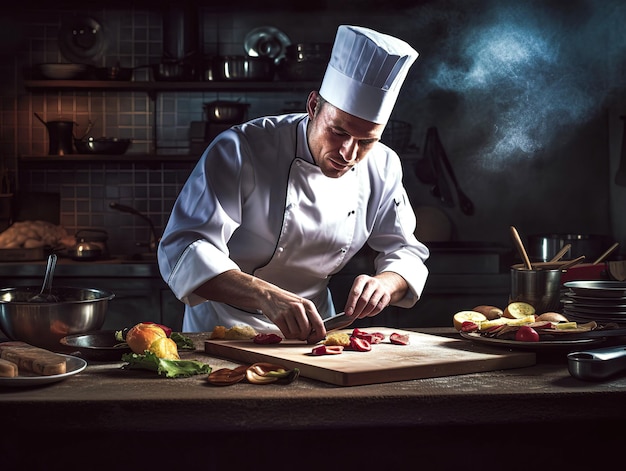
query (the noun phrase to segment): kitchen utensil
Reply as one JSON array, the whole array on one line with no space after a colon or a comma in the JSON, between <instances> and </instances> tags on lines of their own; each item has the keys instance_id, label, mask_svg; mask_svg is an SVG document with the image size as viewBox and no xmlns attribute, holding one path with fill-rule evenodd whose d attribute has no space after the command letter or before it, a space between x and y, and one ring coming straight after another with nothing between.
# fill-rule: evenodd
<instances>
[{"instance_id":1,"label":"kitchen utensil","mask_svg":"<svg viewBox=\"0 0 626 471\"><path fill-rule=\"evenodd\" d=\"M615 243L595 260L595 261L591 264L596 265L604 261L610 255L616 250L620 243L616 242Z\"/></svg>"},{"instance_id":2,"label":"kitchen utensil","mask_svg":"<svg viewBox=\"0 0 626 471\"><path fill-rule=\"evenodd\" d=\"M582 256L578 257L567 262L561 265L559 268L562 271L564 271L571 267L584 261L585 257L583 254Z\"/></svg>"},{"instance_id":3,"label":"kitchen utensil","mask_svg":"<svg viewBox=\"0 0 626 471\"><path fill-rule=\"evenodd\" d=\"M509 299L509 303L516 302L524 302L533 306L538 314L555 311L559 312L561 308L561 269L519 269L512 267L510 271L511 283L511 289Z\"/></svg>"},{"instance_id":4,"label":"kitchen utensil","mask_svg":"<svg viewBox=\"0 0 626 471\"><path fill-rule=\"evenodd\" d=\"M291 43L289 37L279 29L271 26L261 26L253 29L247 33L244 39L244 49L249 57L267 57L277 63L284 57L287 48Z\"/></svg>"},{"instance_id":5,"label":"kitchen utensil","mask_svg":"<svg viewBox=\"0 0 626 471\"><path fill-rule=\"evenodd\" d=\"M449 207L454 207L454 201L451 190L449 186L442 168L441 155L441 149L442 147L436 127L431 127L427 129L424 147L424 155L428 162L432 173L433 186L430 193L437 198L445 205Z\"/></svg>"},{"instance_id":6,"label":"kitchen utensil","mask_svg":"<svg viewBox=\"0 0 626 471\"><path fill-rule=\"evenodd\" d=\"M74 139L74 144L78 153L89 155L93 154L110 155L120 155L125 153L128 149L133 140L129 139L125 139L101 137L99 138L88 137L81 139Z\"/></svg>"},{"instance_id":7,"label":"kitchen utensil","mask_svg":"<svg viewBox=\"0 0 626 471\"><path fill-rule=\"evenodd\" d=\"M28 300L39 291L39 286L25 286L0 289L0 328L9 339L21 341L40 347L56 351L63 348L59 341L63 336L100 330L106 318L109 301L114 298L114 294L104 290L92 288L64 287L54 287L50 293L58 298L58 302L52 303L32 303Z\"/></svg>"},{"instance_id":8,"label":"kitchen utensil","mask_svg":"<svg viewBox=\"0 0 626 471\"><path fill-rule=\"evenodd\" d=\"M317 81L322 79L327 67L332 49L332 43L299 43L287 46L284 57L277 63L277 70L279 78L286 81Z\"/></svg>"},{"instance_id":9,"label":"kitchen utensil","mask_svg":"<svg viewBox=\"0 0 626 471\"><path fill-rule=\"evenodd\" d=\"M338 355L315 356L311 354L313 346L300 341L286 339L270 348L265 345L258 345L248 340L205 340L203 349L210 355L228 359L245 364L251 364L257 362L266 362L283 365L287 369L298 368L302 376L342 386L350 386L429 378L528 366L536 363L536 353L530 352L489 348L471 345L458 339L420 333L385 327L367 327L364 331L382 333L386 338L380 343L372 345L372 350L366 353L347 350ZM394 332L408 336L410 344L400 346L389 343L389 336Z\"/></svg>"},{"instance_id":10,"label":"kitchen utensil","mask_svg":"<svg viewBox=\"0 0 626 471\"><path fill-rule=\"evenodd\" d=\"M569 252L569 258L573 259L583 255L589 260L594 260L600 256L605 250L615 242L610 236L598 234L570 233L543 233L530 235L526 238L528 254L532 261L548 261L566 245L571 243L571 248Z\"/></svg>"},{"instance_id":11,"label":"kitchen utensil","mask_svg":"<svg viewBox=\"0 0 626 471\"><path fill-rule=\"evenodd\" d=\"M28 300L29 302L36 303L54 303L58 302L58 298L51 293L52 282L56 265L57 259L57 254L50 254L47 260L47 264L44 279L41 289L39 293Z\"/></svg>"},{"instance_id":12,"label":"kitchen utensil","mask_svg":"<svg viewBox=\"0 0 626 471\"><path fill-rule=\"evenodd\" d=\"M348 317L342 312L324 320L324 325L327 332L343 329L347 327L353 323L357 319L354 317Z\"/></svg>"},{"instance_id":13,"label":"kitchen utensil","mask_svg":"<svg viewBox=\"0 0 626 471\"><path fill-rule=\"evenodd\" d=\"M620 158L618 169L615 175L614 180L616 184L622 186L626 186L626 116L620 116L620 119L624 122L623 127L622 142Z\"/></svg>"},{"instance_id":14,"label":"kitchen utensil","mask_svg":"<svg viewBox=\"0 0 626 471\"><path fill-rule=\"evenodd\" d=\"M521 257L524 262L526 269L531 270L533 269L532 265L523 243L519 234L517 230L513 225L510 228L514 243Z\"/></svg>"},{"instance_id":15,"label":"kitchen utensil","mask_svg":"<svg viewBox=\"0 0 626 471\"><path fill-rule=\"evenodd\" d=\"M74 136L74 128L75 122L67 120L57 120L46 122L36 113L34 113L35 117L47 128L49 139L49 155L64 155L73 153L73 147L72 143Z\"/></svg>"},{"instance_id":16,"label":"kitchen utensil","mask_svg":"<svg viewBox=\"0 0 626 471\"><path fill-rule=\"evenodd\" d=\"M626 347L622 346L609 347L575 352L567 354L568 364L568 371L574 377L584 380L594 381L606 379L619 373L626 370Z\"/></svg>"},{"instance_id":17,"label":"kitchen utensil","mask_svg":"<svg viewBox=\"0 0 626 471\"><path fill-rule=\"evenodd\" d=\"M461 210L464 214L468 215L473 215L475 210L474 205L470 198L462 191L459 184L452 166L447 156L447 154L443 146L439 140L439 154L443 163L456 190L458 202Z\"/></svg>"},{"instance_id":18,"label":"kitchen utensil","mask_svg":"<svg viewBox=\"0 0 626 471\"><path fill-rule=\"evenodd\" d=\"M101 24L94 18L87 16L72 16L61 24L58 37L60 52L66 59L73 62L91 64L95 65L107 50L107 43L104 30Z\"/></svg>"},{"instance_id":19,"label":"kitchen utensil","mask_svg":"<svg viewBox=\"0 0 626 471\"><path fill-rule=\"evenodd\" d=\"M220 124L239 124L245 121L247 115L247 111L250 105L247 103L241 103L236 101L222 100L216 100L204 104L204 108L208 121Z\"/></svg>"},{"instance_id":20,"label":"kitchen utensil","mask_svg":"<svg viewBox=\"0 0 626 471\"><path fill-rule=\"evenodd\" d=\"M213 74L214 80L223 81L273 81L275 73L275 63L271 58L263 56L259 57L254 57L230 55L217 58L213 61Z\"/></svg>"},{"instance_id":21,"label":"kitchen utensil","mask_svg":"<svg viewBox=\"0 0 626 471\"><path fill-rule=\"evenodd\" d=\"M68 254L72 259L82 261L91 261L109 257L109 253L107 245L108 235L107 231L100 229L81 229L75 233L76 245L68 250Z\"/></svg>"},{"instance_id":22,"label":"kitchen utensil","mask_svg":"<svg viewBox=\"0 0 626 471\"><path fill-rule=\"evenodd\" d=\"M551 263L557 262L570 250L571 246L571 244L566 244L549 262L553 262Z\"/></svg>"},{"instance_id":23,"label":"kitchen utensil","mask_svg":"<svg viewBox=\"0 0 626 471\"><path fill-rule=\"evenodd\" d=\"M79 352L85 358L90 360L107 361L120 361L123 354L127 353L131 353L131 349L125 342L121 342L115 338L115 330L106 330L66 336L59 341L64 346Z\"/></svg>"}]
</instances>

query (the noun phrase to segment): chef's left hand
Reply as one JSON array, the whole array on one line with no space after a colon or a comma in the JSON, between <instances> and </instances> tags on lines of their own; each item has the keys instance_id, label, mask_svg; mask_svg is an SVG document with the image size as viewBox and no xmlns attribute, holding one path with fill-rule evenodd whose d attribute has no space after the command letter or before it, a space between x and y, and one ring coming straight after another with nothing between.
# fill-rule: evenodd
<instances>
[{"instance_id":1,"label":"chef's left hand","mask_svg":"<svg viewBox=\"0 0 626 471\"><path fill-rule=\"evenodd\" d=\"M402 276L392 272L384 272L375 276L363 275L359 275L354 281L347 300L344 311L347 316L357 316L354 318L362 318L375 316L391 303L399 300L404 297L408 289L408 285Z\"/></svg>"}]
</instances>

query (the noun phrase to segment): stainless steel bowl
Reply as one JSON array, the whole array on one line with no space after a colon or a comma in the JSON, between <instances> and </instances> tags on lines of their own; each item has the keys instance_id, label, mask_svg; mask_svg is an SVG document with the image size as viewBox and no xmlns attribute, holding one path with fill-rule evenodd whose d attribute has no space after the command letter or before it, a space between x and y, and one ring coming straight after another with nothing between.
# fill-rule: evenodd
<instances>
[{"instance_id":1,"label":"stainless steel bowl","mask_svg":"<svg viewBox=\"0 0 626 471\"><path fill-rule=\"evenodd\" d=\"M106 317L109 302L115 295L104 290L89 288L65 287L52 287L52 294L58 298L60 302L46 303L35 303L27 301L40 291L41 286L26 286L0 289L0 327L4 334L12 340L22 341L43 348L59 351L64 350L59 340L68 335L84 333L101 329Z\"/></svg>"},{"instance_id":2,"label":"stainless steel bowl","mask_svg":"<svg viewBox=\"0 0 626 471\"><path fill-rule=\"evenodd\" d=\"M247 111L250 105L246 103L224 100L217 100L203 104L208 121L215 123L228 124L239 124L245 121L247 115Z\"/></svg>"}]
</instances>

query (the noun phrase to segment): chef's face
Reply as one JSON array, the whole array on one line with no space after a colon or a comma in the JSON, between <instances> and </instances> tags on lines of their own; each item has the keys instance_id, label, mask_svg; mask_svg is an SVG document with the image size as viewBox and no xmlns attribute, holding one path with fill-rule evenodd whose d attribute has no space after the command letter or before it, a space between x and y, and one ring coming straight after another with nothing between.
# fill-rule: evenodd
<instances>
[{"instance_id":1,"label":"chef's face","mask_svg":"<svg viewBox=\"0 0 626 471\"><path fill-rule=\"evenodd\" d=\"M324 175L331 178L336 178L340 177L350 170L355 164L363 160L379 139L386 125L367 121L349 114L324 101L317 92L311 92L307 101L307 111L311 120L307 131L309 147L314 159Z\"/></svg>"}]
</instances>

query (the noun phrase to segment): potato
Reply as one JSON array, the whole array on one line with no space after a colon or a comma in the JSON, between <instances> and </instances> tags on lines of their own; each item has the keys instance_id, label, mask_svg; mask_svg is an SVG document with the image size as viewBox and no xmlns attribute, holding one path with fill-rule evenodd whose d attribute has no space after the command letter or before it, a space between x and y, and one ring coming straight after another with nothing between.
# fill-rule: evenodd
<instances>
[{"instance_id":1,"label":"potato","mask_svg":"<svg viewBox=\"0 0 626 471\"><path fill-rule=\"evenodd\" d=\"M505 309L503 313L503 317L514 319L518 319L533 315L535 314L535 308L531 305L527 303L523 302L511 302Z\"/></svg>"},{"instance_id":2,"label":"potato","mask_svg":"<svg viewBox=\"0 0 626 471\"><path fill-rule=\"evenodd\" d=\"M463 322L470 321L476 323L478 326L482 322L487 320L486 316L479 312L470 310L457 312L453 317L453 322L454 328L460 332Z\"/></svg>"},{"instance_id":3,"label":"potato","mask_svg":"<svg viewBox=\"0 0 626 471\"><path fill-rule=\"evenodd\" d=\"M555 312L547 312L537 316L537 321L561 322L569 322L569 320L563 315L559 313Z\"/></svg>"},{"instance_id":4,"label":"potato","mask_svg":"<svg viewBox=\"0 0 626 471\"><path fill-rule=\"evenodd\" d=\"M503 313L502 309L498 307L490 305L480 305L473 308L473 310L481 313L489 320L493 320L502 317Z\"/></svg>"}]
</instances>

